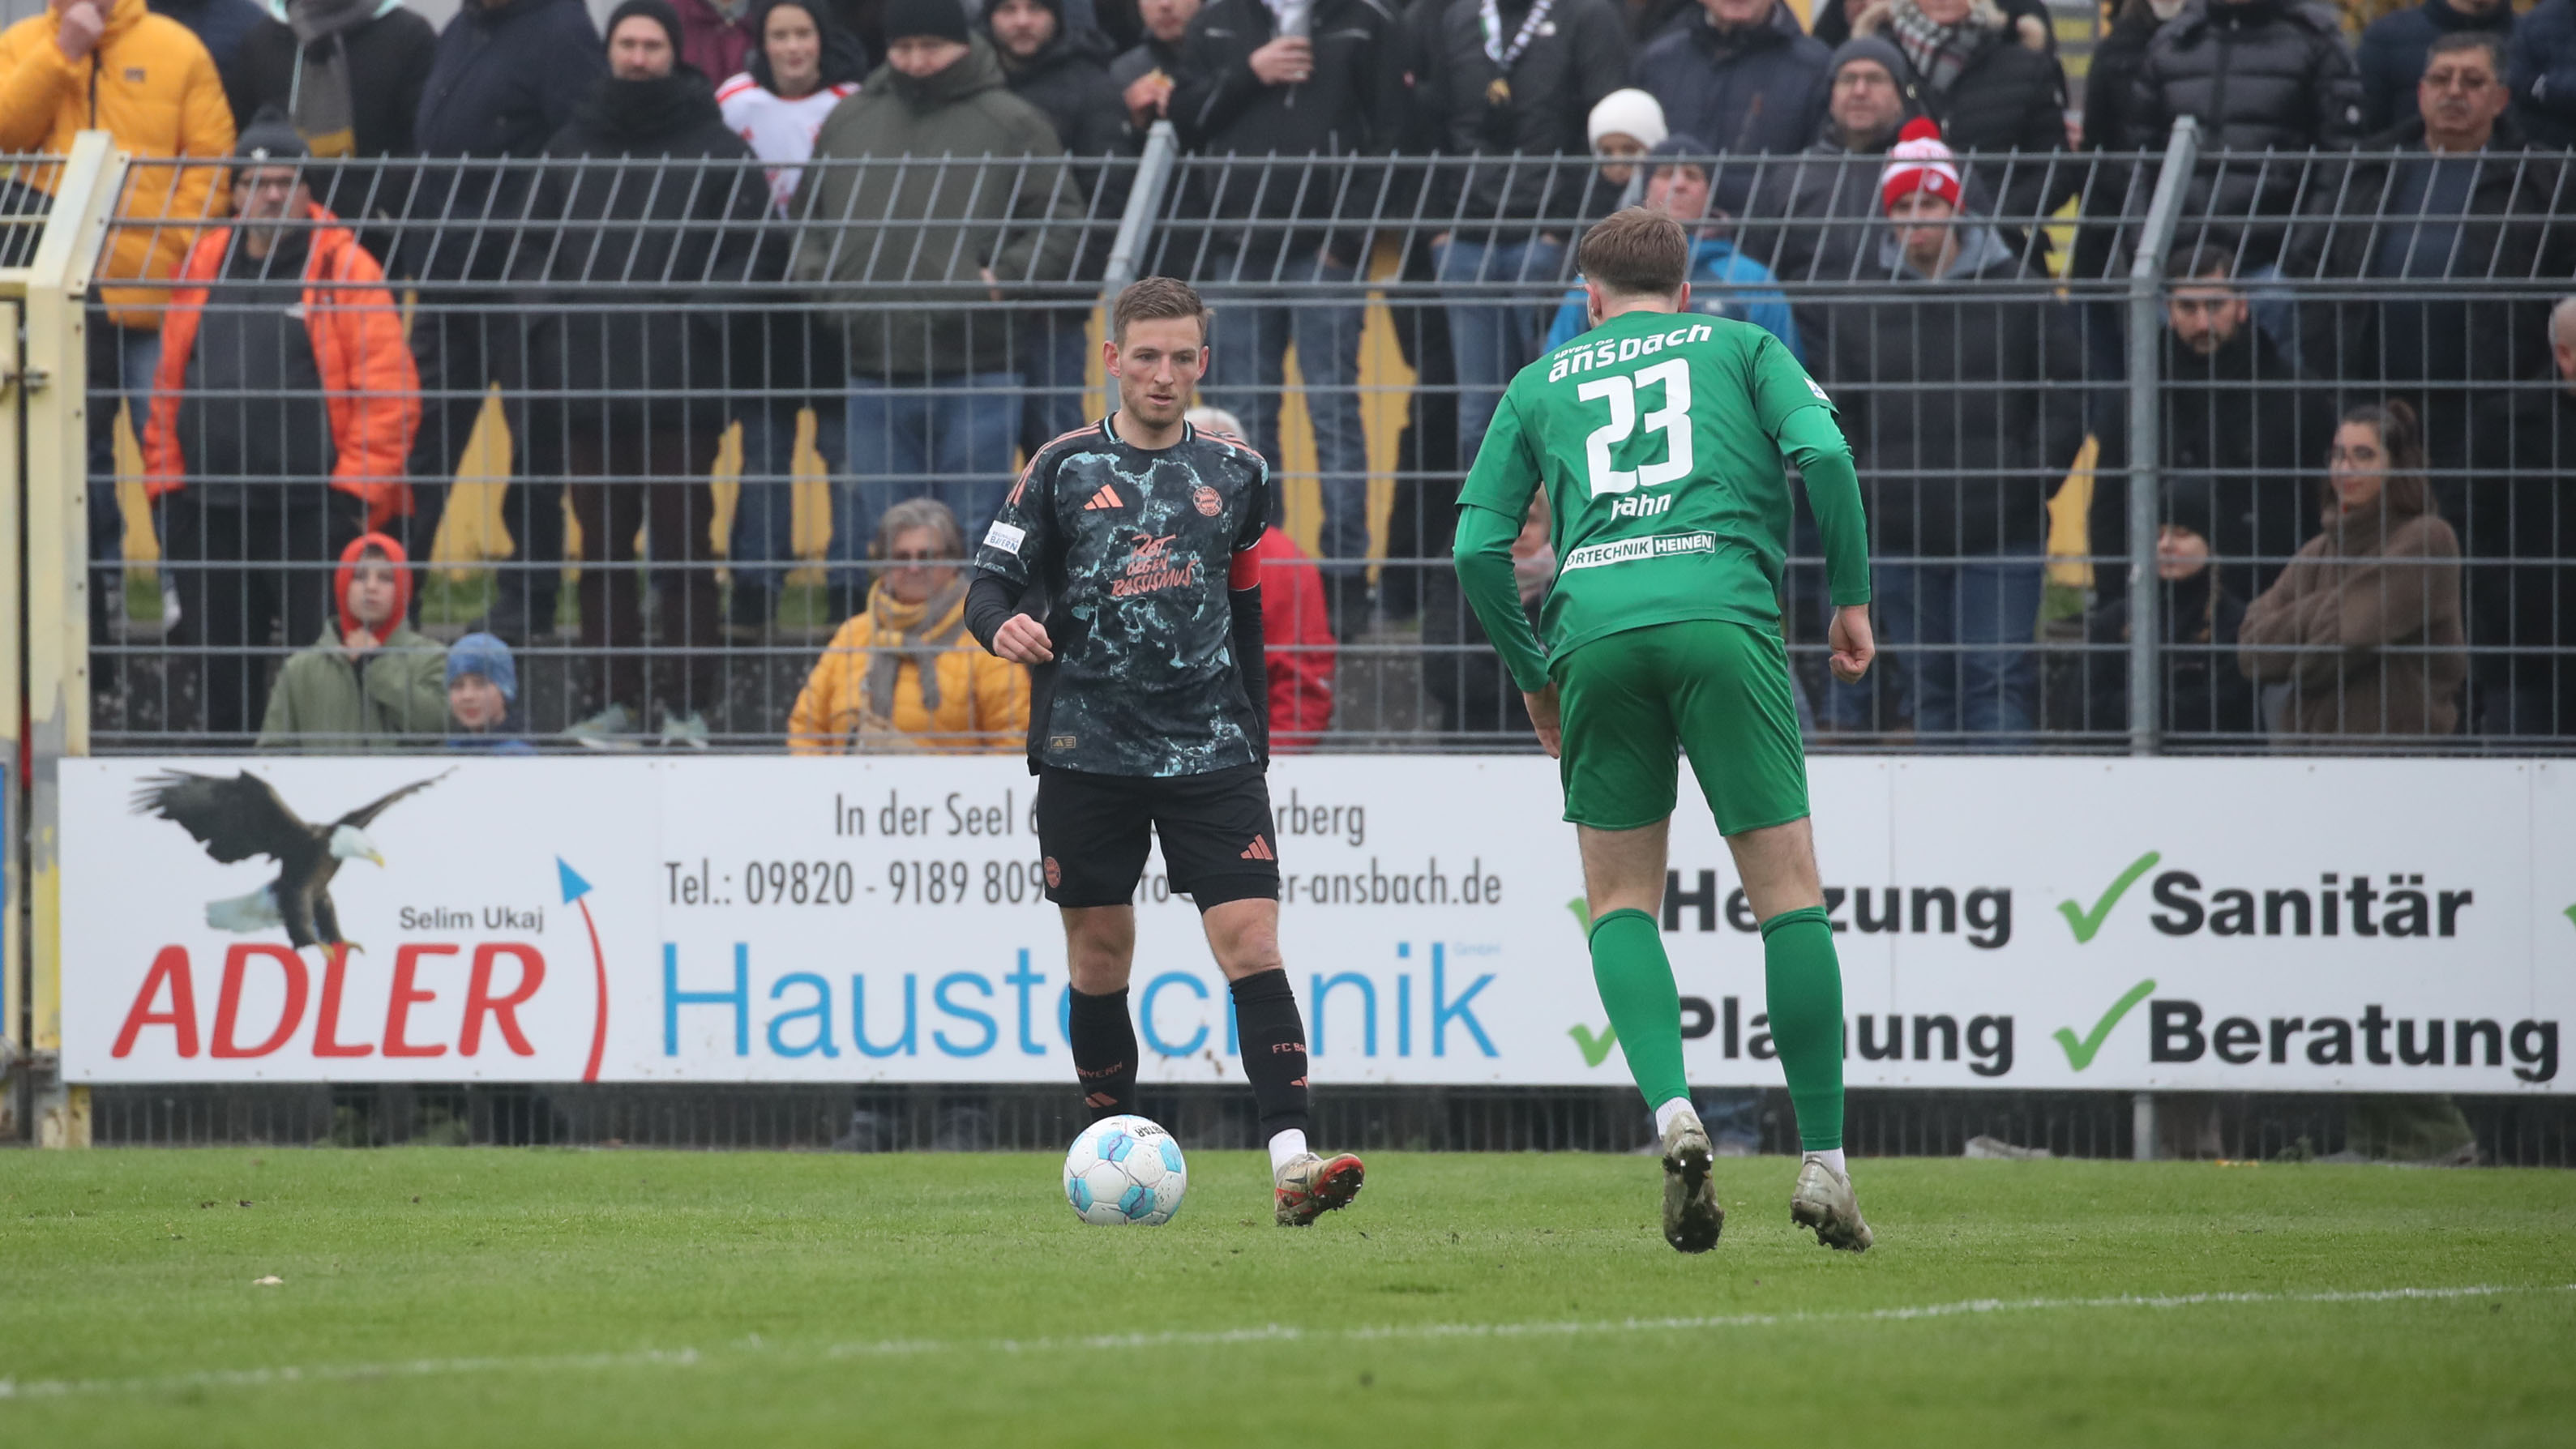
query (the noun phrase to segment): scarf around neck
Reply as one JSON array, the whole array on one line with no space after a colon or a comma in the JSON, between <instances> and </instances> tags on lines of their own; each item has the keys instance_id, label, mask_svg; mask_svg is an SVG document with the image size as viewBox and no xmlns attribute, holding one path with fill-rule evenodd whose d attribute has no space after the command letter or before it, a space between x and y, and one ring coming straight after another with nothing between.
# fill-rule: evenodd
<instances>
[{"instance_id":1,"label":"scarf around neck","mask_svg":"<svg viewBox=\"0 0 2576 1449\"><path fill-rule=\"evenodd\" d=\"M895 687L902 663L915 665L924 711L935 716L942 699L937 667L938 657L952 649L965 630L962 603L968 586L962 572L922 604L904 604L894 599L881 581L872 587L867 608L875 630L863 690L868 719L891 722Z\"/></svg>"},{"instance_id":2,"label":"scarf around neck","mask_svg":"<svg viewBox=\"0 0 2576 1449\"><path fill-rule=\"evenodd\" d=\"M383 8L380 0L287 0L285 20L297 40L298 54L289 101L291 123L316 159L355 154L352 77L347 48L347 36L374 19Z\"/></svg>"},{"instance_id":3,"label":"scarf around neck","mask_svg":"<svg viewBox=\"0 0 2576 1449\"><path fill-rule=\"evenodd\" d=\"M1973 6L1960 24L1943 26L1930 20L1913 0L1894 0L1889 12L1892 37L1926 88L1947 95L1966 67L2005 35Z\"/></svg>"}]
</instances>

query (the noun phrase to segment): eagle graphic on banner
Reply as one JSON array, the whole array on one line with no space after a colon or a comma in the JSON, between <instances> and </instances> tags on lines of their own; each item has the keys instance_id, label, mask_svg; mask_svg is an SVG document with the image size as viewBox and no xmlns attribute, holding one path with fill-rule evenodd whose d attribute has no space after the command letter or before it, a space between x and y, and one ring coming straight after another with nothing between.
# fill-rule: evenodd
<instances>
[{"instance_id":1,"label":"eagle graphic on banner","mask_svg":"<svg viewBox=\"0 0 2576 1449\"><path fill-rule=\"evenodd\" d=\"M364 829L390 806L452 774L452 770L401 787L328 823L312 824L299 817L268 782L245 771L230 779L177 771L147 777L133 798L134 813L171 820L187 830L215 861L228 864L264 855L280 866L276 879L248 895L208 902L205 911L208 927L245 933L283 926L294 948L354 946L341 933L328 887L343 861L362 858L382 867L384 857Z\"/></svg>"}]
</instances>

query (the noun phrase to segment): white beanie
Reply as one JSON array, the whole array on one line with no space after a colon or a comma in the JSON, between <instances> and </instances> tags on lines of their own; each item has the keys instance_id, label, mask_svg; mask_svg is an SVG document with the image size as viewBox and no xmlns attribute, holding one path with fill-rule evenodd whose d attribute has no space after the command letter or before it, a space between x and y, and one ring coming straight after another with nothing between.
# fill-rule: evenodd
<instances>
[{"instance_id":1,"label":"white beanie","mask_svg":"<svg viewBox=\"0 0 2576 1449\"><path fill-rule=\"evenodd\" d=\"M1649 150L1667 138L1668 130L1662 106L1653 95L1643 90L1628 88L1614 91L1605 96L1590 112L1587 127L1588 143L1595 148L1606 134L1623 134L1633 137Z\"/></svg>"}]
</instances>

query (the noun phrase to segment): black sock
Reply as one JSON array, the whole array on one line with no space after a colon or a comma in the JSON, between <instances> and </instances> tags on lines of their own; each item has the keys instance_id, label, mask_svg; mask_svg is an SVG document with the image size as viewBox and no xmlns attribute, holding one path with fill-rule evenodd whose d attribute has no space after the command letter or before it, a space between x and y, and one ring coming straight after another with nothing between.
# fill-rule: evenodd
<instances>
[{"instance_id":1,"label":"black sock","mask_svg":"<svg viewBox=\"0 0 2576 1449\"><path fill-rule=\"evenodd\" d=\"M1307 1044L1300 1012L1285 969L1273 969L1231 982L1243 1068L1253 1091L1263 1143L1285 1130L1306 1130L1310 1126Z\"/></svg>"},{"instance_id":2,"label":"black sock","mask_svg":"<svg viewBox=\"0 0 2576 1449\"><path fill-rule=\"evenodd\" d=\"M1134 1111L1138 1070L1137 1040L1129 1010L1129 991L1124 989L1095 997L1076 990L1070 992L1069 1035L1078 1080L1093 1120Z\"/></svg>"}]
</instances>

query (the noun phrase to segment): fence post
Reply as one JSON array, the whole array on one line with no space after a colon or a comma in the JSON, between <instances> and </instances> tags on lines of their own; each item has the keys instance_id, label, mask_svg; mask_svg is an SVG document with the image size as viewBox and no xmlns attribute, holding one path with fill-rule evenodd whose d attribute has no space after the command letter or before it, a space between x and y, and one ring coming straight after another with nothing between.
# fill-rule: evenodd
<instances>
[{"instance_id":1,"label":"fence post","mask_svg":"<svg viewBox=\"0 0 2576 1449\"><path fill-rule=\"evenodd\" d=\"M1178 159L1177 131L1169 120L1157 120L1149 130L1133 184L1110 251L1103 280L1104 304L1113 303L1118 293L1135 280ZM1104 379L1107 410L1113 412L1119 407L1116 379Z\"/></svg>"},{"instance_id":2,"label":"fence post","mask_svg":"<svg viewBox=\"0 0 2576 1449\"><path fill-rule=\"evenodd\" d=\"M26 687L32 763L24 866L31 923L29 956L36 1140L43 1147L87 1146L90 1139L88 1090L66 1084L61 1067L61 883L58 865L61 761L88 754L90 681L87 628L87 570L86 299L122 188L128 161L104 131L79 132L64 163L28 278L20 376L25 468Z\"/></svg>"},{"instance_id":3,"label":"fence post","mask_svg":"<svg viewBox=\"0 0 2576 1449\"><path fill-rule=\"evenodd\" d=\"M2160 365L2164 320L2160 314L2162 277L2197 154L2197 122L2188 115L2175 120L2137 244L2129 279L2127 320L2129 597L2129 705L2131 754L2152 756L2161 746L2160 614L2157 603L2156 542L2160 519Z\"/></svg>"}]
</instances>

